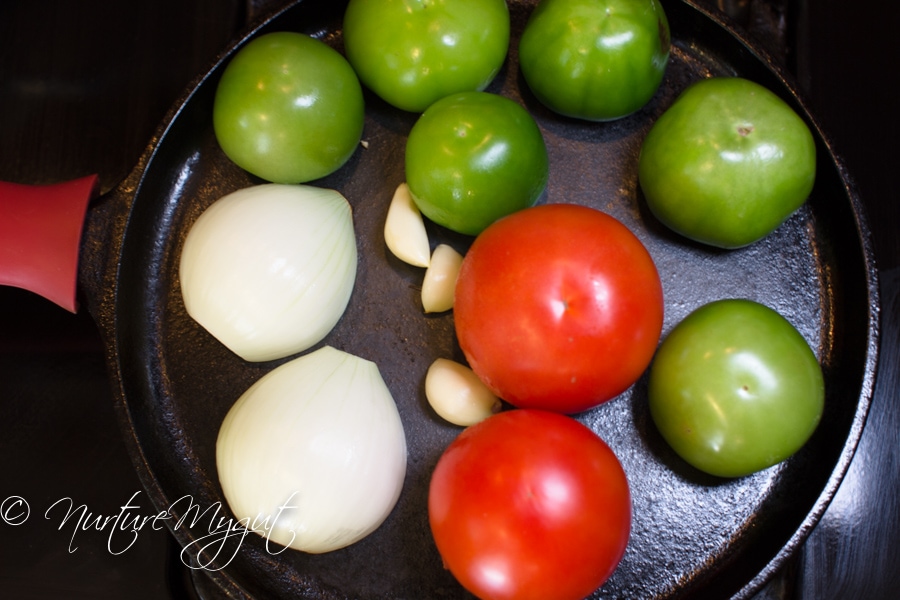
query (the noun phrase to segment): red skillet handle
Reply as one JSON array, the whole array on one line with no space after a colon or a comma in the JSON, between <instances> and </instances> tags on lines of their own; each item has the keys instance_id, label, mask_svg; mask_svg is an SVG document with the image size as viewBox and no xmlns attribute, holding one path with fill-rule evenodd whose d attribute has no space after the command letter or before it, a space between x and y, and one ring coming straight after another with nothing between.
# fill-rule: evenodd
<instances>
[{"instance_id":1,"label":"red skillet handle","mask_svg":"<svg viewBox=\"0 0 900 600\"><path fill-rule=\"evenodd\" d=\"M71 312L76 312L76 293L80 242L88 204L98 193L98 175L90 176L58 184L35 186L0 182L0 285L24 288L40 295Z\"/></svg>"}]
</instances>

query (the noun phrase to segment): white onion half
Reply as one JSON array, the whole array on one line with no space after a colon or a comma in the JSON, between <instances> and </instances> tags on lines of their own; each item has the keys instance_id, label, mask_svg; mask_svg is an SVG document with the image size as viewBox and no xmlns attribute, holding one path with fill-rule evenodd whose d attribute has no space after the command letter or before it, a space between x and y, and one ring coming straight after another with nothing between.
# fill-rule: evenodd
<instances>
[{"instance_id":1,"label":"white onion half","mask_svg":"<svg viewBox=\"0 0 900 600\"><path fill-rule=\"evenodd\" d=\"M375 530L387 518L397 501L406 475L407 449L400 415L375 363L327 346L277 367L248 389L231 408L220 428L216 448L219 479L231 512L257 533L281 545L312 553L328 552L352 544Z\"/></svg>"},{"instance_id":2,"label":"white onion half","mask_svg":"<svg viewBox=\"0 0 900 600\"><path fill-rule=\"evenodd\" d=\"M303 185L264 184L240 190L222 197L205 210L188 232L180 260L180 275L182 294L188 314L227 347L247 361L275 360L305 350L322 340L334 327L347 307L355 281L357 268L357 249L350 205L338 191Z\"/></svg>"}]
</instances>

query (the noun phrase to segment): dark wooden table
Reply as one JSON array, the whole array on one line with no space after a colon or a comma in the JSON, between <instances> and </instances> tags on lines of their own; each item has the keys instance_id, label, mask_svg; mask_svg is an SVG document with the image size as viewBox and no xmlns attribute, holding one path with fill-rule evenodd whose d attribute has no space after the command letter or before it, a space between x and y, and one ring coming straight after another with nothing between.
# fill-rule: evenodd
<instances>
[{"instance_id":1,"label":"dark wooden table","mask_svg":"<svg viewBox=\"0 0 900 600\"><path fill-rule=\"evenodd\" d=\"M882 279L883 321L882 361L873 405L857 455L834 501L799 553L760 595L760 600L777 598L807 600L896 598L900 583L900 367L900 243L897 232L900 217L893 148L900 137L895 112L893 65L900 55L891 35L899 10L843 0L707 0L730 11L757 40L792 71L858 183L870 219ZM72 315L25 291L0 287L0 502L19 495L41 510L20 527L0 521L0 596L15 598L192 598L192 592L166 531L146 531L123 553L129 539L91 530L87 514L76 531L81 504L95 515L114 515L127 503L149 509L123 443L113 411L101 342L89 315ZM161 119L194 78L202 74L237 31L278 2L227 0L26 0L5 0L0 3L0 180L28 183L50 183L100 172L103 191L113 188L133 168ZM46 519L43 512L52 502L71 497L73 505L57 505ZM70 507L74 515L64 526L59 522Z\"/></svg>"}]
</instances>

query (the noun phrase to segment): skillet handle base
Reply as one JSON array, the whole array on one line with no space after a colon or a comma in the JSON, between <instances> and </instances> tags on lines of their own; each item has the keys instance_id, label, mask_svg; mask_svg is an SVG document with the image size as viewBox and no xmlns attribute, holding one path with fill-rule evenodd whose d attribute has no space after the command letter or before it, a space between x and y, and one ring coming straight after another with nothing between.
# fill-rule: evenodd
<instances>
[{"instance_id":1,"label":"skillet handle base","mask_svg":"<svg viewBox=\"0 0 900 600\"><path fill-rule=\"evenodd\" d=\"M49 300L72 313L77 312L76 293L81 235L89 202L99 193L98 175L90 175L79 179L49 185L30 185L0 182L0 284L29 290Z\"/></svg>"}]
</instances>

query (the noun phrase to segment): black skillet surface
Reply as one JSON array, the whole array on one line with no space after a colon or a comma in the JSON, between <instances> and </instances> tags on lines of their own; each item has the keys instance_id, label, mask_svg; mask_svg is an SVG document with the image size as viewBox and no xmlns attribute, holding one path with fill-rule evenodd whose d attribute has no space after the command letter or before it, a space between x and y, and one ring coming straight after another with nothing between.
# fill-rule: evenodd
<instances>
[{"instance_id":1,"label":"black skillet surface","mask_svg":"<svg viewBox=\"0 0 900 600\"><path fill-rule=\"evenodd\" d=\"M398 506L378 532L349 548L317 557L297 552L269 553L258 536L220 541L227 513L215 471L215 440L220 421L241 392L278 363L244 364L186 316L180 297L176 265L184 235L201 211L224 193L259 183L229 162L217 147L211 125L212 96L227 54L172 114L132 175L90 212L85 237L81 278L90 309L106 339L117 392L117 406L139 475L156 507L173 518L168 523L194 565L199 590L206 596L269 598L467 598L442 565L429 535L425 507L429 475L442 450L460 431L442 422L428 409L421 386L426 368L436 357L462 358L453 338L452 314L425 317L417 301L422 272L389 257L380 235L388 200L403 176L403 144L416 116L398 112L369 96L364 146L341 171L315 184L340 190L353 204L360 254L357 284L348 311L325 342L376 361L400 408L408 439L410 467ZM588 124L555 117L537 104L521 83L516 67L515 42L533 2L511 2L514 41L508 63L489 90L514 97L531 110L543 130L551 156L551 178L545 201L587 203L617 216L641 238L658 264L666 298L665 332L695 307L721 297L748 297L778 309L804 334L823 364L828 391L822 424L806 447L787 463L738 481L709 478L687 467L664 444L648 419L644 379L622 396L578 417L606 440L619 456L632 484L634 508L633 536L619 568L595 598L749 598L800 544L824 510L850 460L863 425L873 383L877 343L877 285L866 225L860 221L858 200L821 134L817 185L807 205L769 238L744 250L721 252L694 245L669 233L647 213L636 183L636 160L640 142L653 121L688 83L703 76L739 74L764 84L804 111L792 89L767 61L710 16L686 3L665 2L675 43L663 88L643 111L615 123ZM341 4L307 0L276 14L253 33L290 29L313 34L340 48ZM468 240L433 227L432 238L464 250Z\"/></svg>"}]
</instances>

